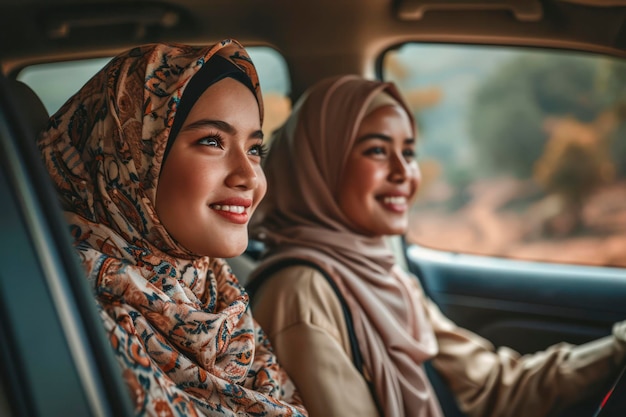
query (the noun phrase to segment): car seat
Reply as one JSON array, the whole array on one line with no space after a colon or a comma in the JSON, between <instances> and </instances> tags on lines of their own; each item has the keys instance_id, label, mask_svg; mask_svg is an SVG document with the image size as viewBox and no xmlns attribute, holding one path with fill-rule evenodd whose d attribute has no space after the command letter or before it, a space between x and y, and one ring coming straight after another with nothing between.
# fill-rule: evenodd
<instances>
[{"instance_id":1,"label":"car seat","mask_svg":"<svg viewBox=\"0 0 626 417\"><path fill-rule=\"evenodd\" d=\"M25 83L16 79L6 79L7 83L7 89L10 96L10 100L14 101L14 108L19 109L28 109L19 114L23 119L23 123L19 124L26 130L26 137L32 138L33 142L36 140L40 132L45 129L48 123L49 113L41 100L35 92Z\"/></svg>"}]
</instances>

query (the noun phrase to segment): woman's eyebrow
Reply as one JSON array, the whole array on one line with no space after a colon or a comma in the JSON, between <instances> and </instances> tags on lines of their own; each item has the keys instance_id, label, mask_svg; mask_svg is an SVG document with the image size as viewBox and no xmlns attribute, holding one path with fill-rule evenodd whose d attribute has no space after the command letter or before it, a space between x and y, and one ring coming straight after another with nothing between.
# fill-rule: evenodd
<instances>
[{"instance_id":1,"label":"woman's eyebrow","mask_svg":"<svg viewBox=\"0 0 626 417\"><path fill-rule=\"evenodd\" d=\"M357 139L356 143L360 143L365 141L368 140L375 139L382 140L386 142L391 142L394 140L389 136L384 134L378 133L369 133L371 134L366 134ZM413 144L417 141L416 140L415 138L406 138L403 142L406 144Z\"/></svg>"},{"instance_id":2,"label":"woman's eyebrow","mask_svg":"<svg viewBox=\"0 0 626 417\"><path fill-rule=\"evenodd\" d=\"M220 120L205 119L201 119L188 124L181 130L195 129L207 127L212 127L218 129L227 133L233 135L237 133L237 129L230 124L224 121ZM253 132L249 137L256 139L263 139L264 136L262 130L259 129Z\"/></svg>"},{"instance_id":3,"label":"woman's eyebrow","mask_svg":"<svg viewBox=\"0 0 626 417\"><path fill-rule=\"evenodd\" d=\"M388 142L392 142L392 138L390 136L379 133L371 133L363 135L359 138L358 138L356 142L359 143L363 142L367 140L375 139L382 140Z\"/></svg>"}]
</instances>

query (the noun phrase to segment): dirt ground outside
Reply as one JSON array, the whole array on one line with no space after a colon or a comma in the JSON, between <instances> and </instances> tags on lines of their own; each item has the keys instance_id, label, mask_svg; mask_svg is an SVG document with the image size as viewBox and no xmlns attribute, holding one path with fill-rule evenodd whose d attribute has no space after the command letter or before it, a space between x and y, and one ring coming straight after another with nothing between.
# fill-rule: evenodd
<instances>
[{"instance_id":1,"label":"dirt ground outside","mask_svg":"<svg viewBox=\"0 0 626 417\"><path fill-rule=\"evenodd\" d=\"M406 237L409 242L432 248L455 252L547 262L617 267L626 267L626 181L615 182L600 189L588 198L577 210L579 214L575 216L563 206L557 196L541 194L532 182L505 178L475 182L464 191L463 203L452 209L450 202L460 197L444 183L432 184L419 199L412 212L410 229Z\"/></svg>"}]
</instances>

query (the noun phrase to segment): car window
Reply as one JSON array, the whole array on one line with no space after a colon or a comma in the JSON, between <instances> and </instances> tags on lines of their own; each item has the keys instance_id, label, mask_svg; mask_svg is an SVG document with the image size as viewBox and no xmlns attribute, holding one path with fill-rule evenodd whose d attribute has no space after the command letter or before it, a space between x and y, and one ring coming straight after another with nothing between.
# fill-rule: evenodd
<instances>
[{"instance_id":1,"label":"car window","mask_svg":"<svg viewBox=\"0 0 626 417\"><path fill-rule=\"evenodd\" d=\"M88 59L31 65L21 70L17 78L31 87L42 100L48 112L52 114L61 107L63 103L109 61L111 57L103 58ZM286 119L291 109L291 102L289 98L291 88L287 65L283 57L273 48L261 46L245 47L256 66L258 72L264 99L265 117L263 129L266 137L270 138L270 133Z\"/></svg>"},{"instance_id":2,"label":"car window","mask_svg":"<svg viewBox=\"0 0 626 417\"><path fill-rule=\"evenodd\" d=\"M526 48L410 43L388 51L382 58L382 78L396 82L415 114L419 133L418 153L423 179L417 201L412 210L407 242L446 251L550 262L624 267L626 242L626 63L620 59L586 53Z\"/></svg>"}]
</instances>

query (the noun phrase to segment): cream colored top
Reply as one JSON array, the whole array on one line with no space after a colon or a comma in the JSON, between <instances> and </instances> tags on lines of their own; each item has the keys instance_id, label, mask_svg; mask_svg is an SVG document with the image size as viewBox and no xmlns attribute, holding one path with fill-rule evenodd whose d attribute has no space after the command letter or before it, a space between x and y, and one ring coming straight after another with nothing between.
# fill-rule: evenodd
<instances>
[{"instance_id":1,"label":"cream colored top","mask_svg":"<svg viewBox=\"0 0 626 417\"><path fill-rule=\"evenodd\" d=\"M439 347L439 352L432 362L454 394L461 409L470 416L490 417L525 416L541 417L558 408L567 406L588 394L592 394L617 375L624 357L626 342L626 326L615 326L613 335L579 346L561 343L537 353L523 356L505 346L497 349L486 339L457 326L443 315L435 304L425 296L415 279L421 298L414 301L423 305L433 326ZM252 303L253 315L269 336L278 359L296 384L311 417L352 416L379 416L365 380L353 365L349 338L341 304L325 277L316 269L306 266L291 266L280 270L267 280L258 291Z\"/></svg>"}]
</instances>

